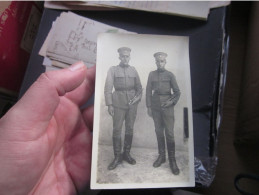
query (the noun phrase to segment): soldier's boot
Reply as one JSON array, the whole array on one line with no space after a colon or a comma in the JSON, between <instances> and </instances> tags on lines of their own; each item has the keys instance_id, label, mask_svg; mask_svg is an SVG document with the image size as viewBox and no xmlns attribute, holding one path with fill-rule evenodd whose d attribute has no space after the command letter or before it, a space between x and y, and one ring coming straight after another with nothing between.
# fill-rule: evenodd
<instances>
[{"instance_id":1,"label":"soldier's boot","mask_svg":"<svg viewBox=\"0 0 259 195\"><path fill-rule=\"evenodd\" d=\"M175 142L171 140L166 140L168 141L167 143L168 155L170 167L171 170L174 175L179 175L180 171L177 165L175 157Z\"/></svg>"},{"instance_id":2,"label":"soldier's boot","mask_svg":"<svg viewBox=\"0 0 259 195\"><path fill-rule=\"evenodd\" d=\"M179 175L180 171L177 165L175 158L172 158L169 160L170 164L170 168L173 174L175 175Z\"/></svg>"},{"instance_id":3,"label":"soldier's boot","mask_svg":"<svg viewBox=\"0 0 259 195\"><path fill-rule=\"evenodd\" d=\"M119 138L113 138L113 145L114 155L115 157L113 161L109 164L108 169L108 170L112 170L116 168L122 161L121 152L121 139Z\"/></svg>"},{"instance_id":4,"label":"soldier's boot","mask_svg":"<svg viewBox=\"0 0 259 195\"><path fill-rule=\"evenodd\" d=\"M158 147L158 149L159 155L155 162L153 163L153 167L155 167L156 168L162 166L160 165L166 162L165 146L165 141L164 137L160 137L160 139L157 135Z\"/></svg>"},{"instance_id":5,"label":"soldier's boot","mask_svg":"<svg viewBox=\"0 0 259 195\"><path fill-rule=\"evenodd\" d=\"M129 163L129 164L134 165L136 164L136 160L135 159L131 157L130 152L132 143L133 135L127 134L125 134L124 146L123 159L124 160Z\"/></svg>"}]
</instances>

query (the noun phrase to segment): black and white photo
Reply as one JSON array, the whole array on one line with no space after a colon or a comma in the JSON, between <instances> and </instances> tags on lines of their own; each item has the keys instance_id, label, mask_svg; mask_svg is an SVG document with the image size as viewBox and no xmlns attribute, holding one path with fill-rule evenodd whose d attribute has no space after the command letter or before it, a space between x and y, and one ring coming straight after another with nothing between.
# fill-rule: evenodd
<instances>
[{"instance_id":1,"label":"black and white photo","mask_svg":"<svg viewBox=\"0 0 259 195\"><path fill-rule=\"evenodd\" d=\"M91 189L143 188L175 187L194 186L194 164L192 110L191 87L189 55L189 38L184 36L176 36L125 34L102 33L98 36L97 45L97 55L94 122L91 179Z\"/></svg>"},{"instance_id":2,"label":"black and white photo","mask_svg":"<svg viewBox=\"0 0 259 195\"><path fill-rule=\"evenodd\" d=\"M112 170L116 168L123 160L133 165L136 164L135 159L131 157L130 152L133 136L133 128L136 117L137 111L138 103L141 99L142 87L139 76L135 68L129 65L130 55L131 49L126 47L122 47L118 49L120 62L118 66L113 66L109 69L106 80L104 90L106 106L108 106L108 111L111 116L113 120L113 131L112 138L114 155L114 159L108 167L108 170ZM123 152L121 155L121 138L122 126L125 121L125 134Z\"/></svg>"}]
</instances>

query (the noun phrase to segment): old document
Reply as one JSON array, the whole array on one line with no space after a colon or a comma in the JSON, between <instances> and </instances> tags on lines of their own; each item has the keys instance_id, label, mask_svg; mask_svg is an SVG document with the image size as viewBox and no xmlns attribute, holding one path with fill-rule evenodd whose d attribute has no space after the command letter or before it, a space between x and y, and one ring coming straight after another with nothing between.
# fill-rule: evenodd
<instances>
[{"instance_id":1,"label":"old document","mask_svg":"<svg viewBox=\"0 0 259 195\"><path fill-rule=\"evenodd\" d=\"M76 62L81 60L89 67L90 67L96 64L96 42L98 34L102 32L113 33L130 33L130 32L108 25L75 14L71 12L62 12L60 16L56 20L53 24L52 28L47 37L39 53L40 55L49 58L44 60L44 65L49 66L66 67Z\"/></svg>"}]
</instances>

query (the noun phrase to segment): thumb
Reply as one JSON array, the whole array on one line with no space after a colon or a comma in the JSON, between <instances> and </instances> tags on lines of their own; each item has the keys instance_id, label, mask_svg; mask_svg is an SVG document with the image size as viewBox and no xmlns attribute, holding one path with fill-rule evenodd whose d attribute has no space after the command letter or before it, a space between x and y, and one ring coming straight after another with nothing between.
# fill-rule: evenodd
<instances>
[{"instance_id":1,"label":"thumb","mask_svg":"<svg viewBox=\"0 0 259 195\"><path fill-rule=\"evenodd\" d=\"M60 100L60 96L62 96L78 87L84 80L86 76L86 67L83 62L79 62L74 64L69 68L56 71L52 71L44 73L37 79L24 95L10 110L7 114L9 120L14 119L15 123L20 125L24 124L24 127L26 128L32 127L36 124L41 124L43 128L48 125L48 123L56 109L58 105Z\"/></svg>"}]
</instances>

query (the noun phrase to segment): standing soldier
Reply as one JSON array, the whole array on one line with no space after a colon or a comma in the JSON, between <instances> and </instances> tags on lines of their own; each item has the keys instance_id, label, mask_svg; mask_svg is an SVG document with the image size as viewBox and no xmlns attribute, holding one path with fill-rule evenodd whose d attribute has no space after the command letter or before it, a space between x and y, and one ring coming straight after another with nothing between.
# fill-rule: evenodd
<instances>
[{"instance_id":1,"label":"standing soldier","mask_svg":"<svg viewBox=\"0 0 259 195\"><path fill-rule=\"evenodd\" d=\"M130 56L131 48L123 47L118 49L120 64L116 66L112 66L109 70L107 75L104 92L106 105L108 106L108 110L109 114L113 117L113 148L115 157L108 167L109 171L114 169L124 160L130 164L134 165L137 162L131 157L130 152L132 143L133 133L133 128L136 117L137 109L138 104L141 99L142 93L142 86L140 81L139 76L135 68L129 65ZM121 154L121 138L122 126L125 119L125 136L124 143L123 154Z\"/></svg>"},{"instance_id":2,"label":"standing soldier","mask_svg":"<svg viewBox=\"0 0 259 195\"><path fill-rule=\"evenodd\" d=\"M165 67L167 54L162 52L158 52L154 54L156 62L157 70L150 72L147 85L146 92L146 103L148 111L148 115L153 118L154 122L158 145L158 149L159 155L157 159L153 164L153 167L158 167L166 161L165 144L165 136L166 138L167 147L168 153L168 157L171 170L174 175L179 175L179 169L177 166L175 156L174 126L174 105L178 102L180 95L180 91L177 82L173 73L166 70ZM173 94L171 93L171 89L173 90Z\"/></svg>"}]
</instances>

